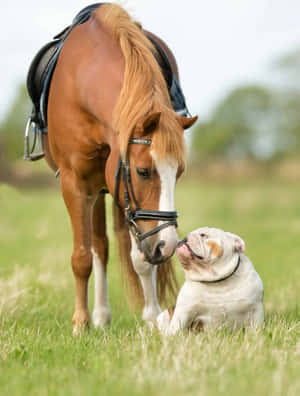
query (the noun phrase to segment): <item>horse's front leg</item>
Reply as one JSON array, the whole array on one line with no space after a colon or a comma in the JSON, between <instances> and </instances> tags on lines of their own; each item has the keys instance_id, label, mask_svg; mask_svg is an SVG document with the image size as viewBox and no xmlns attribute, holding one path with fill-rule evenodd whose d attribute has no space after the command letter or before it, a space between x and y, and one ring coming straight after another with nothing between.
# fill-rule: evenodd
<instances>
[{"instance_id":1,"label":"horse's front leg","mask_svg":"<svg viewBox=\"0 0 300 396\"><path fill-rule=\"evenodd\" d=\"M71 262L76 284L75 309L73 317L73 333L75 334L82 329L86 328L90 322L90 318L88 308L88 281L92 269L91 232L92 210L96 197L89 195L86 190L85 183L77 179L75 175L71 172L67 172L61 169L60 177L63 196L70 216L73 230L73 250Z\"/></svg>"},{"instance_id":2,"label":"horse's front leg","mask_svg":"<svg viewBox=\"0 0 300 396\"><path fill-rule=\"evenodd\" d=\"M142 317L143 319L151 324L154 322L161 311L158 301L157 292L157 267L147 262L142 260L139 253L137 245L133 237L130 234L131 240L131 257L134 268L139 277L142 286L144 297L144 307Z\"/></svg>"},{"instance_id":3,"label":"horse's front leg","mask_svg":"<svg viewBox=\"0 0 300 396\"><path fill-rule=\"evenodd\" d=\"M105 195L100 193L99 195L93 209L93 220L92 243L93 263L95 286L95 300L93 314L93 322L95 327L101 328L109 324L111 320L111 315L107 292L107 275L106 271L108 258L108 241L106 233Z\"/></svg>"}]
</instances>

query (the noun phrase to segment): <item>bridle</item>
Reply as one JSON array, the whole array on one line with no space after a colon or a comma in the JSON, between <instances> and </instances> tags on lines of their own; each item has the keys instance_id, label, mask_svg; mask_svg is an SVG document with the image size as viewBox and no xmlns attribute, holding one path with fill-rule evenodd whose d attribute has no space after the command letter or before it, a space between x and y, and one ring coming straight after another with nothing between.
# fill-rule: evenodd
<instances>
[{"instance_id":1,"label":"bridle","mask_svg":"<svg viewBox=\"0 0 300 396\"><path fill-rule=\"evenodd\" d=\"M124 205L125 219L129 228L138 241L139 246L143 240L170 226L174 226L177 227L177 221L178 213L175 211L168 211L146 210L141 209L138 203L134 193L131 177L129 157L129 150L127 147L127 149L124 162L120 153L115 177L116 181L114 196L114 200L118 207L123 210L118 199L118 196L121 179L122 179L124 188ZM142 220L148 221L151 220L163 221L163 223L144 233L142 231L135 221ZM137 138L131 138L128 144L141 144L151 146L152 141L151 139ZM130 202L130 196L134 204L135 209L132 209Z\"/></svg>"}]
</instances>

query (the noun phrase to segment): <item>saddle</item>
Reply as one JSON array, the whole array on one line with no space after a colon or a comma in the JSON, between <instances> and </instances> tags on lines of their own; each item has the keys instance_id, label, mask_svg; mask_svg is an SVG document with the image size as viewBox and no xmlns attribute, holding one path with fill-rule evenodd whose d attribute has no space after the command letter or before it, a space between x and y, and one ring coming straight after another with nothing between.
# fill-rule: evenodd
<instances>
[{"instance_id":1,"label":"saddle","mask_svg":"<svg viewBox=\"0 0 300 396\"><path fill-rule=\"evenodd\" d=\"M42 133L47 133L47 110L49 90L54 70L61 50L71 31L77 26L87 21L91 16L92 12L105 3L96 3L86 7L79 12L74 19L71 25L55 36L52 41L44 45L38 52L32 61L27 76L27 89L33 105L31 114L26 125L25 136L24 159L33 161L41 158L44 156L42 148ZM148 38L152 43L156 49L156 59L163 73L169 92L173 109L182 116L189 115L183 93L177 78L172 69L172 67L167 55L162 47L154 38L147 35ZM34 153L35 147L29 148L29 135L32 127L34 132L34 147L37 139L39 143L39 153Z\"/></svg>"}]
</instances>

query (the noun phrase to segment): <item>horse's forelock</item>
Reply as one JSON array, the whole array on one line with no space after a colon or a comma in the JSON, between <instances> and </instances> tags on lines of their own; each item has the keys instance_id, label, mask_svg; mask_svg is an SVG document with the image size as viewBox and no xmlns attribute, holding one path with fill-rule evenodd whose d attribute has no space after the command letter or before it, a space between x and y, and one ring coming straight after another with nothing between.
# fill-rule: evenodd
<instances>
[{"instance_id":1,"label":"horse's forelock","mask_svg":"<svg viewBox=\"0 0 300 396\"><path fill-rule=\"evenodd\" d=\"M182 129L178 122L175 113L172 111L168 110L162 113L160 123L158 130L153 135L153 149L155 153L156 158L161 159L166 158L167 156L172 158L178 165L181 170L184 170L186 165L186 147Z\"/></svg>"}]
</instances>

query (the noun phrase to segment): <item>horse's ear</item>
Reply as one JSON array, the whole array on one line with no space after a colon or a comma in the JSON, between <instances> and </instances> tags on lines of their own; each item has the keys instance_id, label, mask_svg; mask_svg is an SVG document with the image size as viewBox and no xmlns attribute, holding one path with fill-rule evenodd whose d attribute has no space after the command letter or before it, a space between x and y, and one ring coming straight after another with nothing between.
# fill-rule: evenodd
<instances>
[{"instance_id":1,"label":"horse's ear","mask_svg":"<svg viewBox=\"0 0 300 396\"><path fill-rule=\"evenodd\" d=\"M180 117L182 116L178 117L178 121L184 130L189 128L197 121L198 117L199 116L191 117Z\"/></svg>"},{"instance_id":2,"label":"horse's ear","mask_svg":"<svg viewBox=\"0 0 300 396\"><path fill-rule=\"evenodd\" d=\"M161 112L156 112L152 113L145 118L143 122L143 130L144 134L149 134L153 132L154 132L155 129L157 129L160 119L161 115Z\"/></svg>"}]
</instances>

